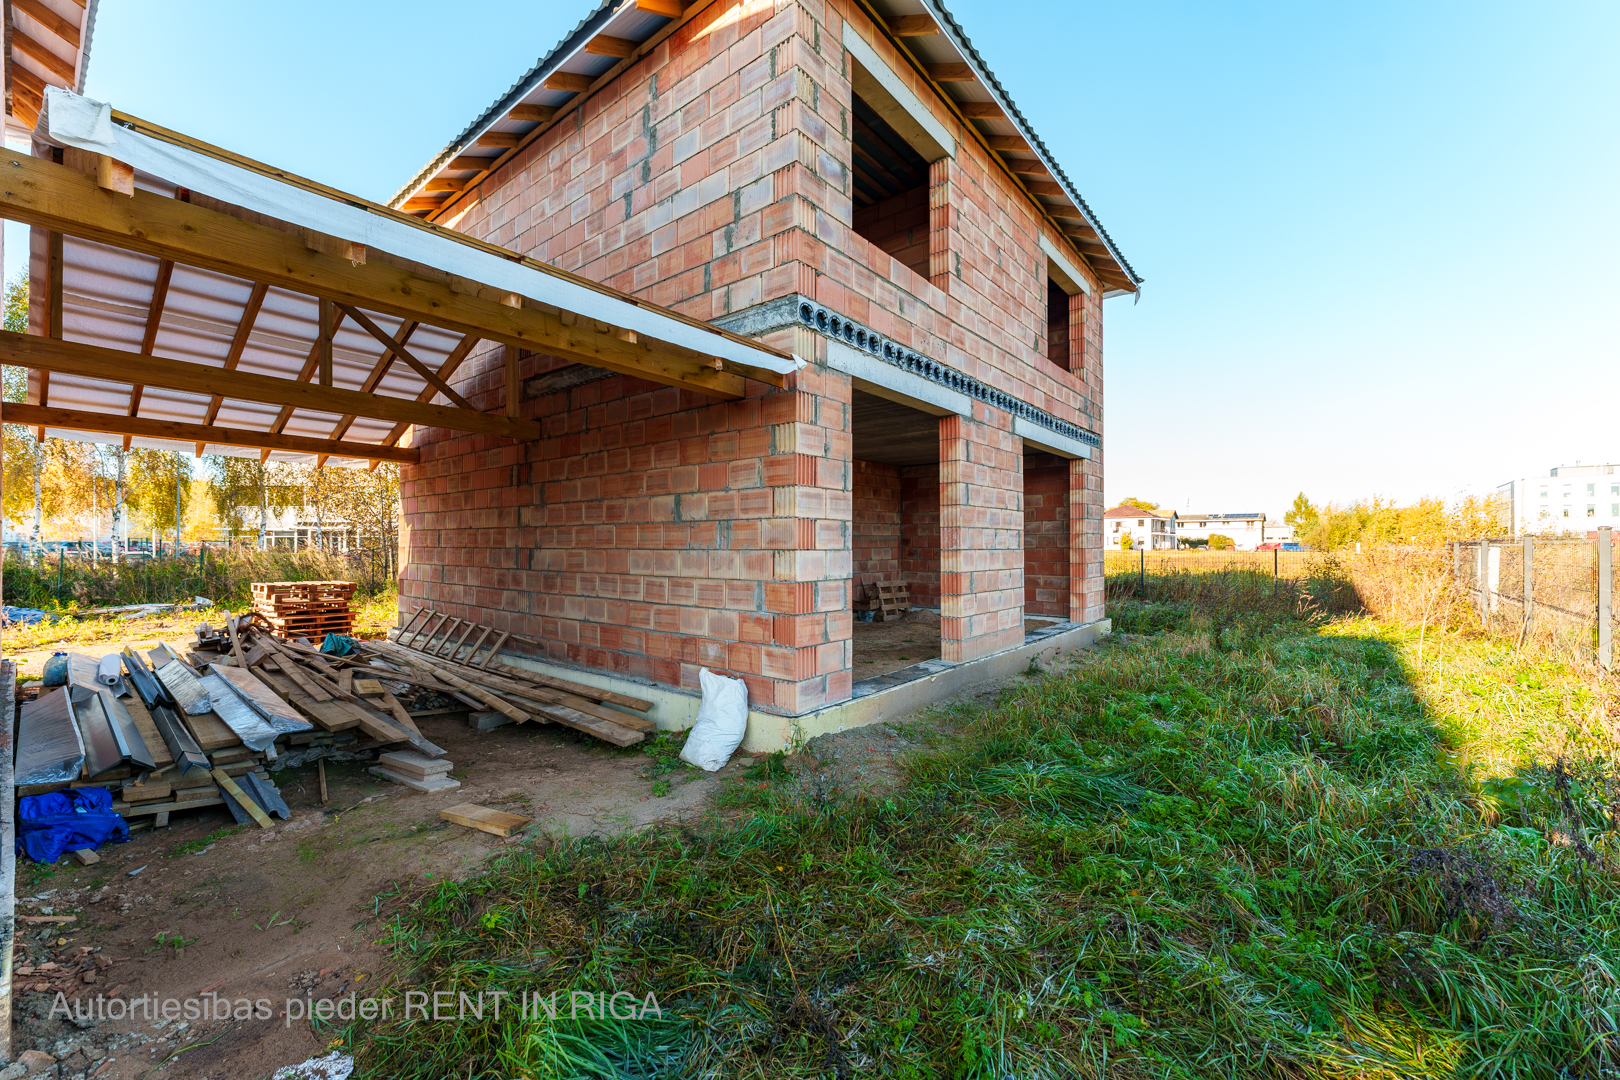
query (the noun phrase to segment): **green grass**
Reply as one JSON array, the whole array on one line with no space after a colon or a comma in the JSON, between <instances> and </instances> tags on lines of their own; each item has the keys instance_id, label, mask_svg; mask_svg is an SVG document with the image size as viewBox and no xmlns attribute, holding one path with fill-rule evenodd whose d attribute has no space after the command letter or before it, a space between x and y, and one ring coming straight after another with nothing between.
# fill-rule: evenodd
<instances>
[{"instance_id":1,"label":"green grass","mask_svg":"<svg viewBox=\"0 0 1620 1080\"><path fill-rule=\"evenodd\" d=\"M909 763L906 784L872 799L814 794L767 765L736 786L726 817L503 855L467 881L424 883L382 899L396 989L656 993L663 1019L519 1018L356 1025L346 1031L367 1075L398 1077L1282 1077L1601 1077L1620 1067L1620 908L1608 723L1617 710L1586 672L1518 654L1496 643L1430 632L1420 667L1414 630L1364 619L1301 622L1264 610L1192 603L1151 635L1104 647L1007 693L993 708L960 708L938 750Z\"/></svg>"}]
</instances>

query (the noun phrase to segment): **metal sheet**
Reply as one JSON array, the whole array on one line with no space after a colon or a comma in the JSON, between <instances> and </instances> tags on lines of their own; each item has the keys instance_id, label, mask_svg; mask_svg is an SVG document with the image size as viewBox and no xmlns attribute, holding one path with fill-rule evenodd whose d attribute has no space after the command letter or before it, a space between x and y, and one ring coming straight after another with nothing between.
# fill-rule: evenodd
<instances>
[{"instance_id":1,"label":"metal sheet","mask_svg":"<svg viewBox=\"0 0 1620 1080\"><path fill-rule=\"evenodd\" d=\"M18 724L15 782L18 786L26 785L70 782L80 777L85 759L85 747L68 705L68 690L60 688L35 700L23 703Z\"/></svg>"},{"instance_id":2,"label":"metal sheet","mask_svg":"<svg viewBox=\"0 0 1620 1080\"><path fill-rule=\"evenodd\" d=\"M68 692L69 706L82 735L86 750L86 775L91 778L123 765L128 759L120 738L102 705L100 693L84 688L70 688Z\"/></svg>"},{"instance_id":3,"label":"metal sheet","mask_svg":"<svg viewBox=\"0 0 1620 1080\"><path fill-rule=\"evenodd\" d=\"M175 761L180 767L182 774L198 768L208 771L210 763L176 713L164 704L150 707L151 717Z\"/></svg>"},{"instance_id":4,"label":"metal sheet","mask_svg":"<svg viewBox=\"0 0 1620 1080\"><path fill-rule=\"evenodd\" d=\"M125 705L114 691L104 687L97 691L103 709L110 721L115 734L119 738L124 752L132 764L149 771L158 768L149 748Z\"/></svg>"},{"instance_id":5,"label":"metal sheet","mask_svg":"<svg viewBox=\"0 0 1620 1080\"><path fill-rule=\"evenodd\" d=\"M290 810L275 785L251 772L234 778L237 784L249 798L268 815L273 814L285 820L290 818ZM221 786L220 794L227 808L238 823L247 823L252 820L251 815L244 807L240 806L228 790Z\"/></svg>"},{"instance_id":6,"label":"metal sheet","mask_svg":"<svg viewBox=\"0 0 1620 1080\"><path fill-rule=\"evenodd\" d=\"M176 657L157 668L157 676L185 714L193 716L204 714L213 710L209 693L200 682L195 672Z\"/></svg>"},{"instance_id":7,"label":"metal sheet","mask_svg":"<svg viewBox=\"0 0 1620 1080\"><path fill-rule=\"evenodd\" d=\"M219 717L250 749L260 752L268 751L278 735L277 730L265 721L260 715L238 696L231 685L212 672L202 676L200 686L213 704L213 710Z\"/></svg>"}]
</instances>

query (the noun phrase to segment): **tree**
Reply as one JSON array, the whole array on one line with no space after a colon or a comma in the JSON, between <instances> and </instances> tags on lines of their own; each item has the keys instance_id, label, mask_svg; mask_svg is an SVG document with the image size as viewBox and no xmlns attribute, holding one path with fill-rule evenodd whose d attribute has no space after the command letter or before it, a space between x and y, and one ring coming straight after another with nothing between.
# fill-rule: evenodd
<instances>
[{"instance_id":1,"label":"tree","mask_svg":"<svg viewBox=\"0 0 1620 1080\"><path fill-rule=\"evenodd\" d=\"M1300 538L1316 526L1320 513L1301 490L1297 495L1292 507L1284 516L1285 522L1293 528L1296 538Z\"/></svg>"},{"instance_id":2,"label":"tree","mask_svg":"<svg viewBox=\"0 0 1620 1080\"><path fill-rule=\"evenodd\" d=\"M128 502L147 530L159 533L178 529L177 507L183 510L187 503L192 479L190 462L179 453L152 449L138 449L130 452Z\"/></svg>"},{"instance_id":3,"label":"tree","mask_svg":"<svg viewBox=\"0 0 1620 1080\"><path fill-rule=\"evenodd\" d=\"M1208 545L1211 550L1223 551L1234 550L1236 545L1232 538L1223 534L1212 534L1208 539Z\"/></svg>"},{"instance_id":4,"label":"tree","mask_svg":"<svg viewBox=\"0 0 1620 1080\"><path fill-rule=\"evenodd\" d=\"M1132 535L1128 533L1122 533L1120 540L1120 548L1124 551L1129 551L1133 549L1135 545Z\"/></svg>"},{"instance_id":5,"label":"tree","mask_svg":"<svg viewBox=\"0 0 1620 1080\"><path fill-rule=\"evenodd\" d=\"M1160 508L1160 504L1155 502L1150 502L1146 500L1133 497L1122 499L1120 507L1129 506L1134 507L1150 513L1156 512Z\"/></svg>"},{"instance_id":6,"label":"tree","mask_svg":"<svg viewBox=\"0 0 1620 1080\"><path fill-rule=\"evenodd\" d=\"M327 501L333 518L346 523L356 531L357 545L363 558L367 560L373 573L379 578L393 578L397 566L398 526L400 503L399 470L397 464L385 463L372 470L327 468L323 484L323 501Z\"/></svg>"}]
</instances>

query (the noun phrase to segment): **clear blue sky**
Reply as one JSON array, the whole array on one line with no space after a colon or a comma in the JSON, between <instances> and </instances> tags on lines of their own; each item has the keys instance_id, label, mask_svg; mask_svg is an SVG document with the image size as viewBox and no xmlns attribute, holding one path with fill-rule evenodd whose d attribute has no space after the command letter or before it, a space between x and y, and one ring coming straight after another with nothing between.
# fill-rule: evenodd
<instances>
[{"instance_id":1,"label":"clear blue sky","mask_svg":"<svg viewBox=\"0 0 1620 1080\"><path fill-rule=\"evenodd\" d=\"M1320 498L1448 496L1580 459L1620 461L1620 139L1620 6L1611 2L1363 2L1351 4L947 0L951 8L1147 283L1140 304L1111 299L1105 312L1107 495L1154 497L1180 509L1282 511L1298 489ZM101 0L87 92L130 112L373 198L385 198L591 9L587 0L484 0L461 15L428 2Z\"/></svg>"}]
</instances>

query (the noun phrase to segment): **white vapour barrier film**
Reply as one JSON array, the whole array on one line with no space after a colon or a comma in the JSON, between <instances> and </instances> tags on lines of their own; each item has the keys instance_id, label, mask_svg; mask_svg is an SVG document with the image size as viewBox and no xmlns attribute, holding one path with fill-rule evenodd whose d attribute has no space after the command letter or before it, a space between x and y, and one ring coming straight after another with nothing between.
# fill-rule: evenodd
<instances>
[{"instance_id":1,"label":"white vapour barrier film","mask_svg":"<svg viewBox=\"0 0 1620 1080\"><path fill-rule=\"evenodd\" d=\"M794 371L796 363L618 297L601 292L383 214L369 211L111 123L109 107L56 88L48 88L45 113L41 119L50 141L112 156L140 171L233 205L441 270L593 319L709 355L779 373Z\"/></svg>"}]
</instances>

